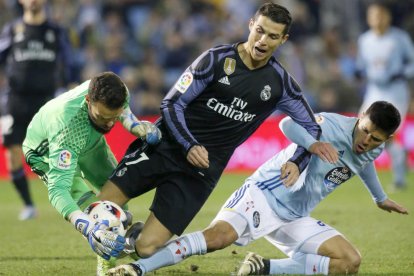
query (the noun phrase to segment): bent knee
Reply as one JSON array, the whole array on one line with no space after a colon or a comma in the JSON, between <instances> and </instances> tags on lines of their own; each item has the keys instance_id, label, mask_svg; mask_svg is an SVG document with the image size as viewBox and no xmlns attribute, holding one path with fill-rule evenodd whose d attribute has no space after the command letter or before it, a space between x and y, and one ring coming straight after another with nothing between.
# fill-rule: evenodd
<instances>
[{"instance_id":1,"label":"bent knee","mask_svg":"<svg viewBox=\"0 0 414 276\"><path fill-rule=\"evenodd\" d=\"M339 266L336 270L338 272L342 274L353 274L358 273L359 268L362 260L361 255L356 251L352 252L349 252L340 259Z\"/></svg>"},{"instance_id":2,"label":"bent knee","mask_svg":"<svg viewBox=\"0 0 414 276\"><path fill-rule=\"evenodd\" d=\"M136 242L136 251L140 258L147 258L153 255L157 250L163 246L163 244L158 244L156 241L152 242L148 240L144 240L138 239Z\"/></svg>"},{"instance_id":3,"label":"bent knee","mask_svg":"<svg viewBox=\"0 0 414 276\"><path fill-rule=\"evenodd\" d=\"M206 240L208 252L212 252L213 251L222 249L227 247L237 240L238 236L234 229L227 223L221 222L210 227L203 231L204 236Z\"/></svg>"}]
</instances>

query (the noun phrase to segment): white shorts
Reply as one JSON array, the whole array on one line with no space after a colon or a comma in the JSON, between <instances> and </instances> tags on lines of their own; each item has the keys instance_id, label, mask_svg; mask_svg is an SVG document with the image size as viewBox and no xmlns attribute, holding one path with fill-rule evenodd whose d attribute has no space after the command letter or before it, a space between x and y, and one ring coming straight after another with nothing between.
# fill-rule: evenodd
<instances>
[{"instance_id":1,"label":"white shorts","mask_svg":"<svg viewBox=\"0 0 414 276\"><path fill-rule=\"evenodd\" d=\"M297 252L316 254L321 244L332 237L342 234L330 226L322 222L310 217L305 217L292 221L286 221L279 218L269 205L262 191L252 182L247 181L246 183L232 194L214 219L212 223L220 220L228 222L235 230L238 234L239 238L235 244L244 246L254 240L264 237L280 250L290 257Z\"/></svg>"}]
</instances>

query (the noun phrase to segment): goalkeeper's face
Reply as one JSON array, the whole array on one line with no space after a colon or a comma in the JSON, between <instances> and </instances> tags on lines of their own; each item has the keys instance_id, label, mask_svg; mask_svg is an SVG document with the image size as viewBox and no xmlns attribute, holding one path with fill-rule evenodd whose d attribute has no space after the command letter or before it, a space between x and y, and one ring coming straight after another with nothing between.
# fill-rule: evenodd
<instances>
[{"instance_id":1,"label":"goalkeeper's face","mask_svg":"<svg viewBox=\"0 0 414 276\"><path fill-rule=\"evenodd\" d=\"M93 127L99 132L105 134L109 132L113 127L119 118L123 111L123 107L116 109L111 109L107 107L103 104L99 102L92 102L87 98L88 110L88 116Z\"/></svg>"}]
</instances>

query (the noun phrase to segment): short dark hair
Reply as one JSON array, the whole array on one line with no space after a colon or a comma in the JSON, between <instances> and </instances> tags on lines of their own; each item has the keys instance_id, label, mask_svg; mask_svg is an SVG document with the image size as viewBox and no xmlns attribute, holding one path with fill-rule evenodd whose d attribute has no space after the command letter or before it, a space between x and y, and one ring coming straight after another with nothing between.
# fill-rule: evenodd
<instances>
[{"instance_id":1,"label":"short dark hair","mask_svg":"<svg viewBox=\"0 0 414 276\"><path fill-rule=\"evenodd\" d=\"M112 72L104 72L92 78L89 87L88 93L91 103L98 102L103 104L110 109L117 109L121 107L125 104L127 97L127 89L125 85L122 81L119 76Z\"/></svg>"},{"instance_id":2,"label":"short dark hair","mask_svg":"<svg viewBox=\"0 0 414 276\"><path fill-rule=\"evenodd\" d=\"M280 5L274 3L268 2L259 7L254 16L253 19L256 20L260 15L268 17L274 22L282 24L286 25L283 34L285 35L289 32L292 22L292 18L289 11L284 7Z\"/></svg>"},{"instance_id":3,"label":"short dark hair","mask_svg":"<svg viewBox=\"0 0 414 276\"><path fill-rule=\"evenodd\" d=\"M401 122L401 116L399 112L394 105L388 102L384 101L376 101L366 110L365 115L368 116L371 121L375 126L383 131L389 135L393 134L399 126Z\"/></svg>"}]
</instances>

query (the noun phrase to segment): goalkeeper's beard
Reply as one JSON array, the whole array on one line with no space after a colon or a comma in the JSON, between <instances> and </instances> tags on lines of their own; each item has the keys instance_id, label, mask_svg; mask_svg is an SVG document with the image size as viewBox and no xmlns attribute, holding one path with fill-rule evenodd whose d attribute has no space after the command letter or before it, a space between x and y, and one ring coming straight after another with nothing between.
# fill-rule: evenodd
<instances>
[{"instance_id":1,"label":"goalkeeper's beard","mask_svg":"<svg viewBox=\"0 0 414 276\"><path fill-rule=\"evenodd\" d=\"M102 127L96 124L91 117L88 111L88 118L90 122L94 129L100 133L105 134L109 133L110 131L113 127L107 128Z\"/></svg>"}]
</instances>

